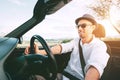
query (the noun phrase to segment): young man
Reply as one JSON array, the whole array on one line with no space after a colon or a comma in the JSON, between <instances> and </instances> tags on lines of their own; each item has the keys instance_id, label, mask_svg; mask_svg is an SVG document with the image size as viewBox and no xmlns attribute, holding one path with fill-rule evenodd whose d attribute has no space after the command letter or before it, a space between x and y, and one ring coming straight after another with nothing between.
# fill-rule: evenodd
<instances>
[{"instance_id":1,"label":"young man","mask_svg":"<svg viewBox=\"0 0 120 80\"><path fill-rule=\"evenodd\" d=\"M97 23L93 16L89 15L90 14L86 14L81 17L77 18L75 22L76 23L78 32L79 38L74 39L71 41L70 42L58 45L55 46L51 48L51 50L53 53L54 54L59 54L67 52L72 51L70 58L70 59L67 66L64 70L69 73L81 80L99 80L103 72L105 67L107 64L109 57L108 53L107 52L107 48L104 42L100 40L94 36L93 32L96 28L97 27ZM84 78L83 74L79 55L78 43L79 45L81 45L83 53L84 59L86 64L84 68L85 76ZM47 53L43 50L39 50L38 46L37 45L36 43L35 48L36 53L39 53L44 55ZM29 52L29 47L27 47L25 51L25 54L28 54ZM68 78L64 76L63 79L64 80L69 80ZM80 40L80 44L79 44L79 40Z\"/></svg>"}]
</instances>

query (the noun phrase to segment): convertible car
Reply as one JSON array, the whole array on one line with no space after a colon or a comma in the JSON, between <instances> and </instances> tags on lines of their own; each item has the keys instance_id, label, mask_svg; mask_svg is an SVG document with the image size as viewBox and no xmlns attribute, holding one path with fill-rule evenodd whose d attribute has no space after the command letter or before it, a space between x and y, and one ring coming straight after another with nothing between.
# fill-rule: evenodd
<instances>
[{"instance_id":1,"label":"convertible car","mask_svg":"<svg viewBox=\"0 0 120 80\"><path fill-rule=\"evenodd\" d=\"M51 46L47 44L46 40L38 34L37 35L33 35L30 40L30 46L31 46L29 55L25 55L24 53L25 47L18 47L19 44L23 44L23 40L24 41L22 37L23 35L34 27L38 24L44 20L46 15L49 15L55 12L65 5L70 3L73 0L38 0L34 8L33 12L33 16L27 21L9 33L0 38L0 80L31 80L32 76L37 75L39 75L47 80L55 80L57 76L58 73L62 73L67 64L68 60L69 60L70 52L63 55L53 55L50 49ZM114 26L115 29L118 34L117 37L105 37L105 31L103 27L104 27L103 25L99 24L99 27L97 31L96 32L96 36L100 38L108 45L110 56L113 56L120 57L120 31L119 26ZM35 54L34 49L34 43L36 40L43 46L39 48L42 49L43 49L47 52L47 56ZM112 70L111 75L109 75L110 79L108 80L120 80L120 66L118 66L116 70ZM116 64L120 64L120 60L116 62L118 63ZM103 78L103 80L107 80L105 79Z\"/></svg>"}]
</instances>

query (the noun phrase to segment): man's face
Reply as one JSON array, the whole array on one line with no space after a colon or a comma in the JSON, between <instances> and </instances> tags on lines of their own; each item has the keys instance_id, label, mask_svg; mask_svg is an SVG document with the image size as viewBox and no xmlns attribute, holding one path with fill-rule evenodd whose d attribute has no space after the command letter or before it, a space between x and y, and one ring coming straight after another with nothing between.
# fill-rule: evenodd
<instances>
[{"instance_id":1,"label":"man's face","mask_svg":"<svg viewBox=\"0 0 120 80\"><path fill-rule=\"evenodd\" d=\"M79 21L77 27L79 36L82 38L86 38L93 33L94 28L95 30L95 25L91 24L93 23L88 20L84 19L83 19Z\"/></svg>"}]
</instances>

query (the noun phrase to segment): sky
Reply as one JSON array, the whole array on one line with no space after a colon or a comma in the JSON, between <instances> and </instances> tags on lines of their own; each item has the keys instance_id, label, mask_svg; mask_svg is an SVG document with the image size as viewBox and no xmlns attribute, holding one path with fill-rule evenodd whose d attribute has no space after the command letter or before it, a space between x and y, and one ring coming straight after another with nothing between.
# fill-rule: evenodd
<instances>
[{"instance_id":1,"label":"sky","mask_svg":"<svg viewBox=\"0 0 120 80\"><path fill-rule=\"evenodd\" d=\"M51 15L47 15L44 20L31 30L24 35L24 39L30 39L33 35L37 34L42 36L42 37L50 39L57 38L71 38L78 37L77 32L75 25L75 20L76 18L81 16L85 13L88 13L93 14L93 12L88 8L86 8L86 5L92 4L94 0L85 0L87 1L81 0L73 0L68 4L66 5L58 11ZM33 13L34 5L36 4L37 0L1 0L0 5L2 8L0 10L0 23L1 21L0 28L0 34L3 35L7 32L9 32L11 31L25 22L32 17ZM114 35L115 34L117 33L114 33L113 29L111 29L111 33L112 31ZM109 29L108 31L110 31Z\"/></svg>"}]
</instances>

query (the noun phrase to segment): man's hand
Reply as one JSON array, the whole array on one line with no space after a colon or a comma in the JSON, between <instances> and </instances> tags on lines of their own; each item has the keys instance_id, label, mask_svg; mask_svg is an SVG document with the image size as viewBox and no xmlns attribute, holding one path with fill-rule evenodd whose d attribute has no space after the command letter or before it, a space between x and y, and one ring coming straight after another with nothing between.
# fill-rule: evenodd
<instances>
[{"instance_id":1,"label":"man's hand","mask_svg":"<svg viewBox=\"0 0 120 80\"><path fill-rule=\"evenodd\" d=\"M39 49L38 45L35 43L34 45L35 53L39 53L40 52ZM25 54L29 54L30 52L30 46L26 47L26 48L24 52Z\"/></svg>"}]
</instances>

